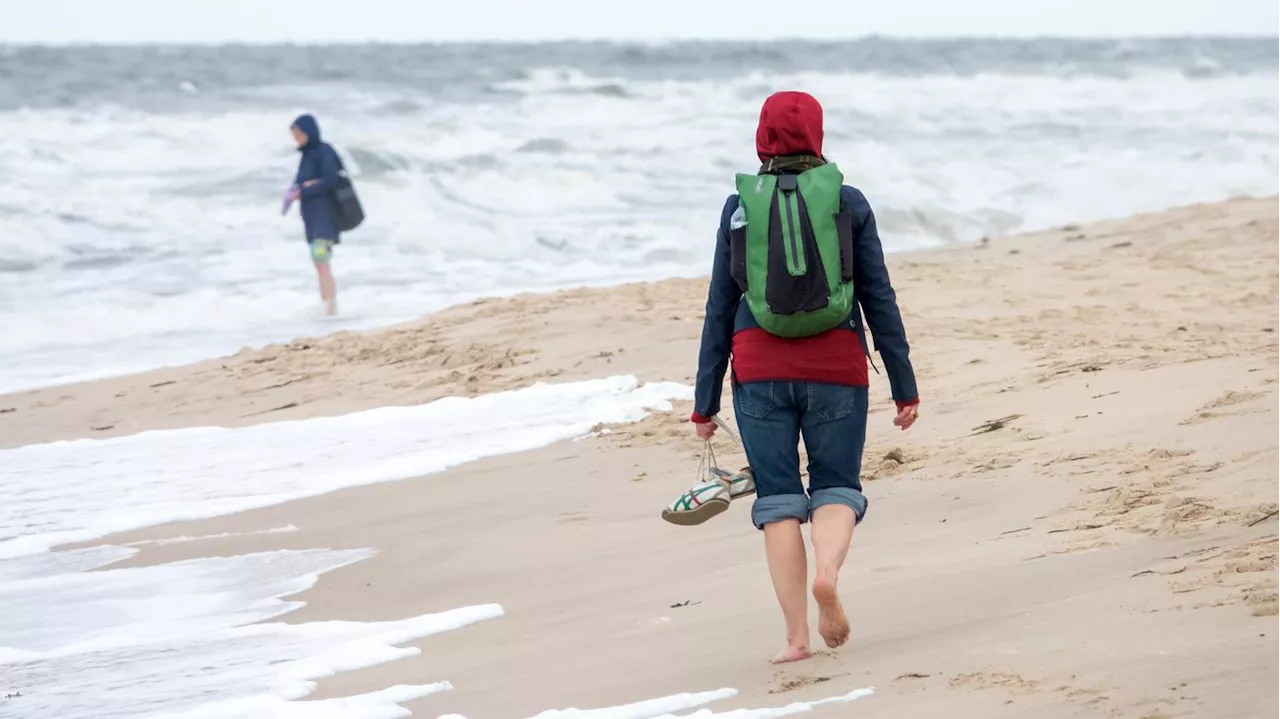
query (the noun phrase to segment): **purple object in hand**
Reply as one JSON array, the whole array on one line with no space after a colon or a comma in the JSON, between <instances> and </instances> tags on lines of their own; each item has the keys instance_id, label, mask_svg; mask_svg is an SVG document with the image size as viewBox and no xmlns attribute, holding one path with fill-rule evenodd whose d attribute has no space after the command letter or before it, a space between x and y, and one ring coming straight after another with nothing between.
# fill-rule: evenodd
<instances>
[{"instance_id":1,"label":"purple object in hand","mask_svg":"<svg viewBox=\"0 0 1280 719\"><path fill-rule=\"evenodd\" d=\"M288 187L285 192L283 197L281 213L282 215L286 214L291 205L298 198L299 189L296 183L292 183Z\"/></svg>"}]
</instances>

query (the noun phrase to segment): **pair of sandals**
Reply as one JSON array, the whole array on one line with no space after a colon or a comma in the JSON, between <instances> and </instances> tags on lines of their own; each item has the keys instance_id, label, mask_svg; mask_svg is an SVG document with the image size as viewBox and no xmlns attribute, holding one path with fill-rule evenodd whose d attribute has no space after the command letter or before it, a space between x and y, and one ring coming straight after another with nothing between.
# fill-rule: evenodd
<instances>
[{"instance_id":1,"label":"pair of sandals","mask_svg":"<svg viewBox=\"0 0 1280 719\"><path fill-rule=\"evenodd\" d=\"M707 441L698 472L699 480L662 511L662 518L669 523L681 526L693 526L703 523L728 510L731 502L741 497L755 494L756 486L751 469L747 466L736 473L731 473L718 467L709 441Z\"/></svg>"}]
</instances>

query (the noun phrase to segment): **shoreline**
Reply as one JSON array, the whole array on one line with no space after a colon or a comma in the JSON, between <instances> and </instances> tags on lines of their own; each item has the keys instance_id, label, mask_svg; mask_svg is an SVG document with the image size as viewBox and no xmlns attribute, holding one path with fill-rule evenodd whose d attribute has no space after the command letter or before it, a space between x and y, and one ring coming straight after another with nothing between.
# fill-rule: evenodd
<instances>
[{"instance_id":1,"label":"shoreline","mask_svg":"<svg viewBox=\"0 0 1280 719\"><path fill-rule=\"evenodd\" d=\"M786 668L765 664L781 635L758 541L741 506L700 528L673 528L658 520L658 510L688 484L699 450L686 423L688 402L601 436L473 462L435 474L339 491L237 514L128 532L95 543L123 544L180 535L226 537L146 547L120 567L288 548L376 549L375 556L324 575L283 622L390 619L490 602L504 606L505 618L417 642L424 654L322 680L316 699L437 677L450 679L455 690L405 703L417 715L524 716L552 708L616 705L684 691L739 688L726 707L774 706L877 687L856 709L869 716L930 715L945 708L954 716L1275 716L1277 445L1277 210L1274 198L1215 203L959 247L892 255L888 260L912 344L923 400L921 422L910 433L894 433L885 378L874 374L864 474L872 509L856 533L842 591L855 622L851 648ZM189 366L0 396L0 447L199 425L238 427L505 390L533 384L633 374L641 381L692 381L705 278L476 301L403 326L289 342ZM725 467L742 461L740 449L719 440ZM845 716L839 706L814 708L815 717ZM249 534L285 525L298 531Z\"/></svg>"},{"instance_id":2,"label":"shoreline","mask_svg":"<svg viewBox=\"0 0 1280 719\"><path fill-rule=\"evenodd\" d=\"M634 282L474 300L417 319L374 329L337 331L326 335L297 338L185 364L0 394L0 449L41 442L120 436L150 430L197 426L216 419L216 426L234 427L350 412L349 404L336 408L316 385L335 381L346 384L340 391L373 390L360 399L360 408L419 404L455 394L467 396L522 387L535 382L598 378L609 373L614 350L601 349L596 357L571 356L548 345L574 328L552 314L561 309L578 310L601 303L609 307L589 322L593 331L602 330L617 342L599 341L601 348L617 343L623 353L636 339L605 324L609 320L627 320L654 308L662 294L696 295L706 282L705 276ZM897 287L903 274L920 267L967 262L976 250L1036 254L1068 241L1087 251L1133 225L1219 208L1264 205L1278 201L1274 196L1192 205L1085 225L1071 224L1049 230L980 240L974 243L886 255ZM701 302L662 304L674 321L701 323ZM202 382L236 385L234 394L199 387ZM379 372L406 373L414 376L394 378L389 387L381 386ZM494 322L498 332L472 332L468 324ZM689 341L688 333L664 331L660 337ZM692 381L692 359L686 372L670 381ZM355 377L343 377L337 369L359 370ZM226 404L233 403L240 414L227 415ZM385 351L394 355L381 360L374 355ZM640 312L624 311L631 302ZM913 311L906 302L904 317Z\"/></svg>"}]
</instances>

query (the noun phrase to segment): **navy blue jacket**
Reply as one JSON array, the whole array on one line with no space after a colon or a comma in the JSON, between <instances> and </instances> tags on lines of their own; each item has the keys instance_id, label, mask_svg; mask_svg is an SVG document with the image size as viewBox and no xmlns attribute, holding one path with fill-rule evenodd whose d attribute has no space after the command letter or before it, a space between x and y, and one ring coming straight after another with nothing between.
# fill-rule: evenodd
<instances>
[{"instance_id":1,"label":"navy blue jacket","mask_svg":"<svg viewBox=\"0 0 1280 719\"><path fill-rule=\"evenodd\" d=\"M335 150L321 140L320 130L316 121L311 115L302 115L292 123L308 136L307 144L299 148L301 156L296 177L296 181L300 191L300 211L308 243L318 238L341 242L335 225L328 193L337 186L340 171L344 168ZM303 186L308 180L319 180L310 186Z\"/></svg>"},{"instance_id":2,"label":"navy blue jacket","mask_svg":"<svg viewBox=\"0 0 1280 719\"><path fill-rule=\"evenodd\" d=\"M918 399L914 370L909 359L909 345L884 258L872 210L864 195L855 188L844 186L841 191L840 210L854 215L855 241L854 287L858 306L847 320L849 326L859 334L863 347L867 346L861 314L864 314L889 378L892 396L896 402L910 404ZM719 413L723 382L729 363L733 336L736 332L758 326L731 274L729 231L730 218L740 202L736 193L726 200L721 216L707 302L697 370L694 412L707 418Z\"/></svg>"}]
</instances>

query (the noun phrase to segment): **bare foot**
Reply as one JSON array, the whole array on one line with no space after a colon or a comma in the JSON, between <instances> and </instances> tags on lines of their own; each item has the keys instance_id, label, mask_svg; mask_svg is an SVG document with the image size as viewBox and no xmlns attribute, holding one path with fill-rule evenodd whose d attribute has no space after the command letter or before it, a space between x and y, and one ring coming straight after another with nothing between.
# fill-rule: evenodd
<instances>
[{"instance_id":1,"label":"bare foot","mask_svg":"<svg viewBox=\"0 0 1280 719\"><path fill-rule=\"evenodd\" d=\"M842 646L848 640L850 628L834 583L823 578L817 578L813 585L812 592L819 608L818 630L828 647L835 648Z\"/></svg>"},{"instance_id":2,"label":"bare foot","mask_svg":"<svg viewBox=\"0 0 1280 719\"><path fill-rule=\"evenodd\" d=\"M789 644L784 650L775 655L771 661L772 664L780 664L801 661L812 657L812 653L807 645L793 645Z\"/></svg>"}]
</instances>

